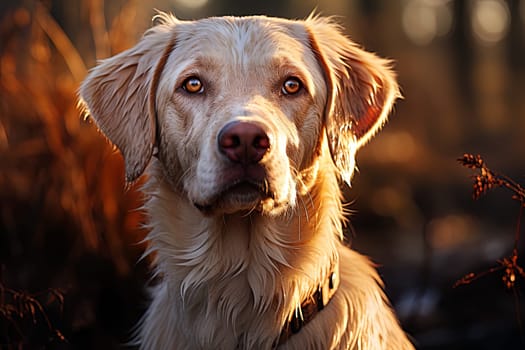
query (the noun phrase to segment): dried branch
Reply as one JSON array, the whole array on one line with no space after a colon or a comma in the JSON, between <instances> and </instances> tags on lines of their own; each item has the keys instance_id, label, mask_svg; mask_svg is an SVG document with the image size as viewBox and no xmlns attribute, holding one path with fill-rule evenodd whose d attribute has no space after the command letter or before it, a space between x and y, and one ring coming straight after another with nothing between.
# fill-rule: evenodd
<instances>
[{"instance_id":1,"label":"dried branch","mask_svg":"<svg viewBox=\"0 0 525 350\"><path fill-rule=\"evenodd\" d=\"M479 170L479 174L473 177L475 181L473 187L473 198L478 199L489 190L495 187L505 187L513 192L513 199L520 201L521 205L525 205L525 189L519 184L507 176L493 171L488 167L480 155L465 154L457 160L465 167L475 170Z\"/></svg>"},{"instance_id":2,"label":"dried branch","mask_svg":"<svg viewBox=\"0 0 525 350\"><path fill-rule=\"evenodd\" d=\"M498 187L506 188L512 192L512 199L520 201L520 208L516 228L513 251L510 255L498 261L498 265L480 273L469 273L454 283L454 288L463 285L468 284L482 277L497 271L504 270L502 281L507 289L512 289L515 285L518 275L525 280L525 271L518 263L519 254L518 247L521 229L521 220L523 213L523 209L525 206L525 190L521 185L505 175L492 171L486 164L480 155L465 154L457 161L466 167L480 172L473 176L474 181L473 188L473 199L478 199L492 189Z\"/></svg>"}]
</instances>

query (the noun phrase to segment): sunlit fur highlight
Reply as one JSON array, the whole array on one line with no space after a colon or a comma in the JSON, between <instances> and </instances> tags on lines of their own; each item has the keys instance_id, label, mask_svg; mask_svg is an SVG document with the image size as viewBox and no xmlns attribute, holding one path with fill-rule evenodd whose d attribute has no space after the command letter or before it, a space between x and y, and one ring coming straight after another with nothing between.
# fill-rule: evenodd
<instances>
[{"instance_id":1,"label":"sunlit fur highlight","mask_svg":"<svg viewBox=\"0 0 525 350\"><path fill-rule=\"evenodd\" d=\"M314 319L278 348L283 349L413 349L400 327L382 290L382 283L369 260L344 245L342 223L345 218L339 179L349 182L355 167L355 153L383 124L399 91L388 62L360 49L342 34L340 28L327 19L313 16L301 22L260 16L214 18L197 21L180 21L170 15L158 14L159 24L150 30L135 47L100 63L87 77L80 90L82 101L99 128L122 152L126 162L127 179L134 180L147 167L148 178L143 188L146 198L144 209L148 215L149 243L145 256L151 256L155 279L160 281L151 290L152 301L137 330L136 343L143 349L270 349L296 308L325 281L334 262L339 264L340 286L330 302ZM228 166L214 148L217 130L226 122L240 119L259 124L276 141L261 162L268 174L268 185L279 200L271 205L236 212L234 201L206 216L193 204L213 197ZM287 69L302 75L308 95L285 100L270 92L276 74L288 74ZM180 75L193 70L208 77L218 77L206 98L176 93ZM238 85L231 77L252 77ZM194 62L195 54L204 53L204 62ZM222 87L221 82L228 88L214 95L213 88ZM288 69L273 65L290 61ZM154 147L158 147L158 156L152 157Z\"/></svg>"}]
</instances>

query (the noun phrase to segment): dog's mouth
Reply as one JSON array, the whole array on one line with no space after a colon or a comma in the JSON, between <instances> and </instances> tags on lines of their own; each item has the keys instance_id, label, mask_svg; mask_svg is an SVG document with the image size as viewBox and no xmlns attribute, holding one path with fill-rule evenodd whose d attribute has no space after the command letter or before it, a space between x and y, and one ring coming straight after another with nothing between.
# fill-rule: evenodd
<instances>
[{"instance_id":1,"label":"dog's mouth","mask_svg":"<svg viewBox=\"0 0 525 350\"><path fill-rule=\"evenodd\" d=\"M266 181L258 181L247 179L243 179L234 182L230 184L221 191L210 201L206 203L200 203L194 202L194 206L205 215L209 216L219 212L228 214L229 213L244 211L257 211L261 209L262 205L265 200L272 200L274 196L270 190Z\"/></svg>"}]
</instances>

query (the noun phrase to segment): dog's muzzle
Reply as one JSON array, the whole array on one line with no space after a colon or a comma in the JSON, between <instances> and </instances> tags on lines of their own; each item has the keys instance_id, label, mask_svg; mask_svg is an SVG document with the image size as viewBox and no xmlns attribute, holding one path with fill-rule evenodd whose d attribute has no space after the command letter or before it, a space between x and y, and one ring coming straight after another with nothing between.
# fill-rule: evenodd
<instances>
[{"instance_id":1,"label":"dog's muzzle","mask_svg":"<svg viewBox=\"0 0 525 350\"><path fill-rule=\"evenodd\" d=\"M257 209L259 203L265 199L273 197L267 182L267 171L262 163L265 156L269 153L271 144L269 135L258 124L242 121L234 121L225 125L218 134L217 141L218 152L224 157L223 161L227 164L221 178L221 189L209 204L194 203L196 207L205 214L212 214L214 209L221 208L229 209L233 211Z\"/></svg>"}]
</instances>

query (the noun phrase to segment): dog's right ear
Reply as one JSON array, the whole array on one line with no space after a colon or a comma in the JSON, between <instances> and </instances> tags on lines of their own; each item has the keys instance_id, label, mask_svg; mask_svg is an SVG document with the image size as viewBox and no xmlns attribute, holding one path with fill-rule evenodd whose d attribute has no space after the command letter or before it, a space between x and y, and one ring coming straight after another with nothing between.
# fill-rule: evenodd
<instances>
[{"instance_id":1,"label":"dog's right ear","mask_svg":"<svg viewBox=\"0 0 525 350\"><path fill-rule=\"evenodd\" d=\"M332 159L343 180L349 184L355 167L355 154L358 149L365 144L379 131L385 122L395 100L401 96L394 72L391 69L391 62L381 58L360 48L342 33L340 26L333 22L331 18L325 18L312 15L305 22L309 35L309 44L324 72L327 85L328 97L325 116L325 130Z\"/></svg>"},{"instance_id":2,"label":"dog's right ear","mask_svg":"<svg viewBox=\"0 0 525 350\"><path fill-rule=\"evenodd\" d=\"M173 26L177 21L172 15L159 14L160 24L148 30L136 46L110 58L103 60L90 72L81 85L79 92L80 97L79 104L89 116L93 118L98 127L115 146L121 151L125 162L126 180L130 182L138 178L144 171L152 157L156 141L156 121L155 98L157 86L162 71L174 44Z\"/></svg>"}]
</instances>

